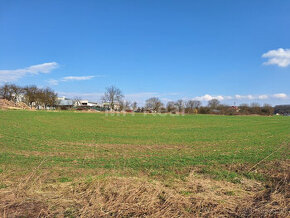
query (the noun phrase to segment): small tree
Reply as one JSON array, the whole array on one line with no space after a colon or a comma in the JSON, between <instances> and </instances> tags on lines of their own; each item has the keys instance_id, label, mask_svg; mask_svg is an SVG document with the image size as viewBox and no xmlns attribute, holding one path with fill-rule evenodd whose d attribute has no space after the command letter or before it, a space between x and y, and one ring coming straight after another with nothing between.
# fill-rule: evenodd
<instances>
[{"instance_id":1,"label":"small tree","mask_svg":"<svg viewBox=\"0 0 290 218\"><path fill-rule=\"evenodd\" d=\"M211 99L213 100L208 101L208 107L212 109L217 109L218 105L219 107L220 101L216 99Z\"/></svg>"},{"instance_id":2,"label":"small tree","mask_svg":"<svg viewBox=\"0 0 290 218\"><path fill-rule=\"evenodd\" d=\"M20 101L20 97L22 93L23 95L23 88L14 84L12 84L11 86L10 84L11 99L11 100L15 102Z\"/></svg>"},{"instance_id":3,"label":"small tree","mask_svg":"<svg viewBox=\"0 0 290 218\"><path fill-rule=\"evenodd\" d=\"M181 99L180 99L176 101L175 104L179 112L182 112L184 109L184 101Z\"/></svg>"},{"instance_id":4,"label":"small tree","mask_svg":"<svg viewBox=\"0 0 290 218\"><path fill-rule=\"evenodd\" d=\"M146 109L150 109L156 112L160 111L160 109L163 105L163 104L160 99L156 97L153 97L146 100Z\"/></svg>"},{"instance_id":5,"label":"small tree","mask_svg":"<svg viewBox=\"0 0 290 218\"><path fill-rule=\"evenodd\" d=\"M253 102L251 105L250 109L252 114L260 114L261 112L261 108L259 103Z\"/></svg>"},{"instance_id":6,"label":"small tree","mask_svg":"<svg viewBox=\"0 0 290 218\"><path fill-rule=\"evenodd\" d=\"M193 113L193 112L197 111L197 109L201 106L201 102L196 100L190 100L186 102L186 109L189 113Z\"/></svg>"},{"instance_id":7,"label":"small tree","mask_svg":"<svg viewBox=\"0 0 290 218\"><path fill-rule=\"evenodd\" d=\"M130 108L130 102L125 100L123 100L119 102L120 108L119 107L120 111L122 111L129 110Z\"/></svg>"},{"instance_id":8,"label":"small tree","mask_svg":"<svg viewBox=\"0 0 290 218\"><path fill-rule=\"evenodd\" d=\"M176 107L175 102L171 101L169 101L166 106L167 113L168 112L176 112Z\"/></svg>"},{"instance_id":9,"label":"small tree","mask_svg":"<svg viewBox=\"0 0 290 218\"><path fill-rule=\"evenodd\" d=\"M252 111L250 111L250 106L248 104L244 103L239 105L240 113L244 114L248 114Z\"/></svg>"},{"instance_id":10,"label":"small tree","mask_svg":"<svg viewBox=\"0 0 290 218\"><path fill-rule=\"evenodd\" d=\"M5 99L9 100L10 96L10 89L8 84L4 84L1 88L0 86L0 95Z\"/></svg>"},{"instance_id":11,"label":"small tree","mask_svg":"<svg viewBox=\"0 0 290 218\"><path fill-rule=\"evenodd\" d=\"M119 103L121 102L124 96L123 97L122 91L118 88L114 87L116 86L112 86L107 88L106 87L106 92L105 92L103 97L102 98L103 102L108 102L111 109L113 109L115 108L115 104L118 102Z\"/></svg>"},{"instance_id":12,"label":"small tree","mask_svg":"<svg viewBox=\"0 0 290 218\"><path fill-rule=\"evenodd\" d=\"M274 109L271 105L267 104L264 104L262 108L261 107L261 112L266 115L273 115L274 111Z\"/></svg>"},{"instance_id":13,"label":"small tree","mask_svg":"<svg viewBox=\"0 0 290 218\"><path fill-rule=\"evenodd\" d=\"M132 103L131 106L134 112L135 111L136 111L138 107L137 106L137 102L136 101Z\"/></svg>"}]
</instances>

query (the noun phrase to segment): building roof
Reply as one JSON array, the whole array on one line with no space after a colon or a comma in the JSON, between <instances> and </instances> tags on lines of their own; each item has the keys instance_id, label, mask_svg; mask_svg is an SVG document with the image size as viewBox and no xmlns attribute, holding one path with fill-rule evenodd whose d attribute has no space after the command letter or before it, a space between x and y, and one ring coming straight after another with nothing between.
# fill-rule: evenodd
<instances>
[{"instance_id":1,"label":"building roof","mask_svg":"<svg viewBox=\"0 0 290 218\"><path fill-rule=\"evenodd\" d=\"M58 104L60 106L70 106L74 105L74 104L73 100L60 100Z\"/></svg>"}]
</instances>

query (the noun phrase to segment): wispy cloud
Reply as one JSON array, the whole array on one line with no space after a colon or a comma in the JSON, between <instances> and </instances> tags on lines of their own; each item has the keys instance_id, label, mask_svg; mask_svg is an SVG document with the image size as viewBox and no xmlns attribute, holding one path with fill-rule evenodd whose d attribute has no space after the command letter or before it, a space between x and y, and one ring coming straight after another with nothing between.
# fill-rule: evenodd
<instances>
[{"instance_id":1,"label":"wispy cloud","mask_svg":"<svg viewBox=\"0 0 290 218\"><path fill-rule=\"evenodd\" d=\"M54 79L50 79L49 81L48 79L48 84L54 86L59 84L59 81Z\"/></svg>"},{"instance_id":2,"label":"wispy cloud","mask_svg":"<svg viewBox=\"0 0 290 218\"><path fill-rule=\"evenodd\" d=\"M276 98L280 99L284 99L288 98L287 94L283 93L276 93L278 94L274 94L273 97Z\"/></svg>"},{"instance_id":3,"label":"wispy cloud","mask_svg":"<svg viewBox=\"0 0 290 218\"><path fill-rule=\"evenodd\" d=\"M253 100L254 99L258 99L258 97L255 98L253 95L236 95L235 94L234 99L239 99L237 100L244 99Z\"/></svg>"},{"instance_id":4,"label":"wispy cloud","mask_svg":"<svg viewBox=\"0 0 290 218\"><path fill-rule=\"evenodd\" d=\"M260 95L259 94L258 99L265 100L263 99L268 99L270 97L267 95Z\"/></svg>"},{"instance_id":5,"label":"wispy cloud","mask_svg":"<svg viewBox=\"0 0 290 218\"><path fill-rule=\"evenodd\" d=\"M36 75L42 73L50 73L50 72L58 67L58 64L55 62L49 62L51 63L46 63L35 65L34 65L24 68L12 70L0 70L0 82L9 82L16 81L21 78L27 75Z\"/></svg>"},{"instance_id":6,"label":"wispy cloud","mask_svg":"<svg viewBox=\"0 0 290 218\"><path fill-rule=\"evenodd\" d=\"M90 76L67 76L60 79L52 79L48 80L49 85L53 85L53 86L57 85L61 82L75 81L79 81L90 80L97 77L104 77L104 75L94 75Z\"/></svg>"},{"instance_id":7,"label":"wispy cloud","mask_svg":"<svg viewBox=\"0 0 290 218\"><path fill-rule=\"evenodd\" d=\"M84 80L89 80L97 76L66 76L68 77L64 77L63 76L62 81L70 81L77 80L75 81Z\"/></svg>"},{"instance_id":8,"label":"wispy cloud","mask_svg":"<svg viewBox=\"0 0 290 218\"><path fill-rule=\"evenodd\" d=\"M277 65L280 67L286 67L290 65L290 49L286 49L280 48L276 50L271 50L267 52L262 55L263 58L268 58L268 61L267 61L262 64L267 65Z\"/></svg>"}]
</instances>

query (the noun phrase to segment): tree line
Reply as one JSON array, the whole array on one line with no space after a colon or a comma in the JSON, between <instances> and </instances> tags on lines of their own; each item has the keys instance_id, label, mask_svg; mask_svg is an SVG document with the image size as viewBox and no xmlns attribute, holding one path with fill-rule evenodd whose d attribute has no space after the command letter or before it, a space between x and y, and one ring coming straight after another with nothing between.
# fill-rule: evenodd
<instances>
[{"instance_id":1,"label":"tree line","mask_svg":"<svg viewBox=\"0 0 290 218\"><path fill-rule=\"evenodd\" d=\"M125 100L122 91L116 87L112 86L107 88L101 100L109 105L109 109L117 111L133 111L138 112L161 113L168 113L209 114L215 114L234 115L241 114L248 115L252 114L269 115L274 114L274 109L269 103L262 106L257 103L253 103L250 105L246 104L242 104L237 107L223 104L217 99L210 100L206 106L202 106L201 101L195 100L187 100L180 99L176 101L170 101L165 104L157 97L154 97L147 99L144 106L138 107L137 102L132 102ZM22 101L31 107L47 109L49 107L55 108L58 104L57 93L49 88L39 88L33 85L24 87L13 84L5 84L0 87L0 96L10 101L17 102ZM79 102L82 99L78 99Z\"/></svg>"},{"instance_id":2,"label":"tree line","mask_svg":"<svg viewBox=\"0 0 290 218\"><path fill-rule=\"evenodd\" d=\"M52 90L53 89L47 88L37 88L39 87L33 85L24 87L13 84L5 84L1 86L0 87L0 96L5 99L16 103L19 102L23 102L27 104L28 106L33 107L40 108L40 107L45 109L48 107L54 107L57 103L57 93Z\"/></svg>"},{"instance_id":3,"label":"tree line","mask_svg":"<svg viewBox=\"0 0 290 218\"><path fill-rule=\"evenodd\" d=\"M113 86L107 88L102 100L110 103L110 108L114 110L125 111L145 112L154 113L187 113L191 114L195 113L206 114L212 114L235 115L241 114L246 115L254 114L267 115L273 115L274 109L270 104L265 104L262 106L257 103L252 103L251 105L245 104L241 104L239 107L226 105L221 103L218 99L214 99L210 100L206 106L202 106L201 101L195 100L184 100L180 99L176 101L169 101L166 105L157 97L153 97L146 100L144 107L137 107L137 102L130 103L132 102L125 100L121 90ZM117 104L119 107L115 108Z\"/></svg>"}]
</instances>

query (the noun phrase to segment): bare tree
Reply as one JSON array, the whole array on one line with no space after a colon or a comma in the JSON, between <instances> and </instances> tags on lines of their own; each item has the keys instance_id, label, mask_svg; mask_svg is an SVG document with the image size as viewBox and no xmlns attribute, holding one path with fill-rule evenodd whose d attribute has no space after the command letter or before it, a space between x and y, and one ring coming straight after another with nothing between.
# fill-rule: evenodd
<instances>
[{"instance_id":1,"label":"bare tree","mask_svg":"<svg viewBox=\"0 0 290 218\"><path fill-rule=\"evenodd\" d=\"M169 101L166 106L167 113L168 112L175 112L176 111L176 107L175 102L171 101Z\"/></svg>"},{"instance_id":2,"label":"bare tree","mask_svg":"<svg viewBox=\"0 0 290 218\"><path fill-rule=\"evenodd\" d=\"M1 88L0 86L0 95L5 99L9 100L10 96L10 89L8 84L4 84Z\"/></svg>"},{"instance_id":3,"label":"bare tree","mask_svg":"<svg viewBox=\"0 0 290 218\"><path fill-rule=\"evenodd\" d=\"M184 101L181 99L180 99L176 101L175 104L179 112L182 112L184 109Z\"/></svg>"},{"instance_id":4,"label":"bare tree","mask_svg":"<svg viewBox=\"0 0 290 218\"><path fill-rule=\"evenodd\" d=\"M259 103L254 102L252 103L251 104L251 105L250 109L251 113L256 114L260 114L261 112L261 108Z\"/></svg>"},{"instance_id":5,"label":"bare tree","mask_svg":"<svg viewBox=\"0 0 290 218\"><path fill-rule=\"evenodd\" d=\"M212 108L210 109L215 109L219 106L220 102L220 101L216 99L211 99L213 100L208 101L208 107Z\"/></svg>"},{"instance_id":6,"label":"bare tree","mask_svg":"<svg viewBox=\"0 0 290 218\"><path fill-rule=\"evenodd\" d=\"M130 101L122 100L119 102L120 108L119 107L120 111L130 110L128 109L130 109L130 105L131 105Z\"/></svg>"},{"instance_id":7,"label":"bare tree","mask_svg":"<svg viewBox=\"0 0 290 218\"><path fill-rule=\"evenodd\" d=\"M135 111L137 110L137 102L136 101L132 103L131 106L134 112Z\"/></svg>"},{"instance_id":8,"label":"bare tree","mask_svg":"<svg viewBox=\"0 0 290 218\"><path fill-rule=\"evenodd\" d=\"M39 89L39 92L41 97L40 101L42 105L43 105L45 109L49 106L52 107L56 105L57 101L57 95L54 91L49 88L44 88L46 89Z\"/></svg>"},{"instance_id":9,"label":"bare tree","mask_svg":"<svg viewBox=\"0 0 290 218\"><path fill-rule=\"evenodd\" d=\"M81 99L82 101L81 97L76 96L73 98L73 102L75 106L81 106Z\"/></svg>"},{"instance_id":10,"label":"bare tree","mask_svg":"<svg viewBox=\"0 0 290 218\"><path fill-rule=\"evenodd\" d=\"M21 94L25 93L24 92L23 88L14 84L11 84L10 86L11 100L15 102L20 101L20 98Z\"/></svg>"},{"instance_id":11,"label":"bare tree","mask_svg":"<svg viewBox=\"0 0 290 218\"><path fill-rule=\"evenodd\" d=\"M192 109L192 110L200 107L201 106L201 102L197 100L189 100L188 102L187 100L186 106L187 108Z\"/></svg>"},{"instance_id":12,"label":"bare tree","mask_svg":"<svg viewBox=\"0 0 290 218\"><path fill-rule=\"evenodd\" d=\"M115 108L115 104L118 102L119 103L121 102L124 96L123 97L122 91L118 88L114 87L116 86L110 86L112 87L107 87L103 97L102 98L103 102L108 102L110 106L111 109L113 109Z\"/></svg>"},{"instance_id":13,"label":"bare tree","mask_svg":"<svg viewBox=\"0 0 290 218\"><path fill-rule=\"evenodd\" d=\"M8 100L11 101L9 100L16 102L18 98L21 93L20 93L22 89L22 88L14 84L4 84L0 89L0 96L1 94L3 98Z\"/></svg>"},{"instance_id":14,"label":"bare tree","mask_svg":"<svg viewBox=\"0 0 290 218\"><path fill-rule=\"evenodd\" d=\"M186 102L186 111L189 113L194 113L192 112L197 111L197 109L201 106L201 102L197 100L190 100Z\"/></svg>"},{"instance_id":15,"label":"bare tree","mask_svg":"<svg viewBox=\"0 0 290 218\"><path fill-rule=\"evenodd\" d=\"M24 88L24 95L26 103L31 107L33 106L32 104L37 101L37 96L38 88L35 86L28 86Z\"/></svg>"},{"instance_id":16,"label":"bare tree","mask_svg":"<svg viewBox=\"0 0 290 218\"><path fill-rule=\"evenodd\" d=\"M33 103L37 108L41 106L45 108L48 106L55 106L56 104L57 95L54 91L49 88L44 88L44 89L33 86L21 87L14 84L6 84L1 87L0 88L0 95L4 97L4 99L10 100L11 101L18 102L22 101L26 103L28 105L32 107Z\"/></svg>"},{"instance_id":17,"label":"bare tree","mask_svg":"<svg viewBox=\"0 0 290 218\"><path fill-rule=\"evenodd\" d=\"M261 112L266 115L272 115L274 113L274 109L271 105L267 104L264 104L262 108L261 107Z\"/></svg>"},{"instance_id":18,"label":"bare tree","mask_svg":"<svg viewBox=\"0 0 290 218\"><path fill-rule=\"evenodd\" d=\"M163 104L160 99L156 97L153 97L146 100L146 108L149 109L154 110L152 111L158 112L163 105Z\"/></svg>"}]
</instances>

